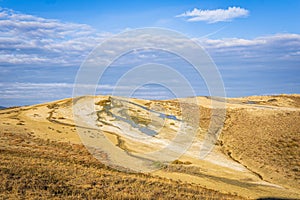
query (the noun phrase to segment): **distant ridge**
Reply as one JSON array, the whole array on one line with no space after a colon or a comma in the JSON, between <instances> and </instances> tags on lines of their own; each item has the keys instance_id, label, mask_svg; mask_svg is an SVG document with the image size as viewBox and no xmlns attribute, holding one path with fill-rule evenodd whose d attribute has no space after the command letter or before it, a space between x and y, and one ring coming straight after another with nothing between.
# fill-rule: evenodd
<instances>
[{"instance_id":1,"label":"distant ridge","mask_svg":"<svg viewBox=\"0 0 300 200\"><path fill-rule=\"evenodd\" d=\"M7 108L6 107L0 106L0 110L3 109Z\"/></svg>"}]
</instances>

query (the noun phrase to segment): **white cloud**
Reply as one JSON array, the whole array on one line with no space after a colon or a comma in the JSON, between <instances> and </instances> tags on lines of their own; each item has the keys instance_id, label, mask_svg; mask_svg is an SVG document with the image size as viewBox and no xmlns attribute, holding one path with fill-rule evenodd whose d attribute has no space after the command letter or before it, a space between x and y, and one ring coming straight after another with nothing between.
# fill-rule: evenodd
<instances>
[{"instance_id":1,"label":"white cloud","mask_svg":"<svg viewBox=\"0 0 300 200\"><path fill-rule=\"evenodd\" d=\"M112 35L111 33L98 33L91 27L87 25L62 22L57 20L43 18L16 12L12 10L0 8L0 51L1 55L0 60L0 64L20 65L23 64L39 66L79 66L91 50L102 41ZM299 59L300 34L277 34L269 36L259 37L253 39L235 38L211 39L205 38L199 40L201 45L211 53L213 57L224 58L224 61L235 58L234 60L245 58L250 59L254 59L260 57L269 58L270 61L279 60L295 60ZM107 47L106 54L115 52L133 43L144 44L146 47L157 42L157 46L162 47L174 46L178 49L193 53L194 49L181 40L173 39L173 40L158 38L155 36L146 38L145 34L135 38L114 38L116 45L111 45ZM135 55L137 57L129 56L127 60L122 59L125 63L124 65L139 61L146 56L150 60L154 60L163 63L164 59L154 55L144 53ZM226 12L222 16L228 20L230 16L237 16L237 14L227 14L234 10L244 10L241 8L232 7L225 10L218 9L213 12L218 13ZM191 12L186 12L181 16L188 16L195 17L201 13L209 13L213 11L199 11L197 9ZM213 18L206 18L210 20L221 20L220 13ZM171 61L169 57L164 60ZM223 62L220 58L219 62Z\"/></svg>"},{"instance_id":2,"label":"white cloud","mask_svg":"<svg viewBox=\"0 0 300 200\"><path fill-rule=\"evenodd\" d=\"M64 65L78 66L89 52L94 48L94 46L111 34L107 33L99 33L91 27L85 24L79 24L64 22L58 20L48 19L20 13L10 9L4 9L0 7L0 53L1 55L0 64L38 64L42 66L43 64L52 65L50 64L66 66Z\"/></svg>"},{"instance_id":3,"label":"white cloud","mask_svg":"<svg viewBox=\"0 0 300 200\"><path fill-rule=\"evenodd\" d=\"M39 66L33 70L40 70L40 74L46 77L48 71L44 71L38 67L48 66L79 66L86 56L95 46L105 39L113 35L109 33L99 33L89 26L84 24L78 24L63 22L57 20L47 19L25 14L19 13L12 10L0 8L0 68L2 76L3 85L0 81L0 93L1 99L8 99L6 105L12 105L11 100L16 99L21 99L25 102L26 99L39 99L39 102L68 97L72 95L73 84L65 83L59 83L65 81L70 83L70 75L66 73L66 79L53 79L50 77L47 82L52 81L55 83L15 83L17 81L22 81L26 82L35 81L30 77L23 77L23 64L30 66ZM195 39L202 46L206 49L218 65L222 67L226 65L227 69L236 67L235 69L260 66L264 69L268 67L273 69L283 67L287 72L293 68L299 68L300 56L300 34L276 34L251 39L239 38L233 38L211 39L207 38ZM151 44L155 44L162 49L167 49L163 47L175 46L175 49L184 51L188 54L196 54L194 47L187 44L186 41L180 38L168 39L150 35L140 35L133 38L132 37L124 38L117 37L111 40L115 45L106 46L105 56L114 55L117 51L126 47L131 47L131 44L141 44L141 47L147 47L138 51L134 51L125 58L118 60L117 66L134 66L138 63L144 64L147 61L164 64L171 64L178 63L178 59L173 57L152 52ZM213 17L204 17L204 13L208 13L212 11L201 11L197 9L193 11L184 13L180 17L189 17L190 22L202 16L202 19L211 23L223 20L230 20L238 16L238 12L234 14L225 14L231 10L238 10L243 9L233 7L226 10L215 10L215 13L226 12L223 14L217 14ZM97 87L97 89L108 93L115 88L108 84ZM140 97L148 98L152 94L140 93ZM86 88L95 87L90 85L81 85ZM6 65L16 66L14 67L7 67ZM95 57L95 61L98 65L98 61ZM10 81L14 83L8 83L5 81ZM124 87L124 91L129 89ZM160 94L160 98L165 94Z\"/></svg>"},{"instance_id":4,"label":"white cloud","mask_svg":"<svg viewBox=\"0 0 300 200\"><path fill-rule=\"evenodd\" d=\"M187 21L191 22L198 21L205 21L208 23L213 23L225 21L230 21L235 18L246 17L249 15L249 11L243 8L237 7L229 7L226 9L207 10L203 10L195 8L191 11L187 11L182 14L175 16L178 17L188 17Z\"/></svg>"},{"instance_id":5,"label":"white cloud","mask_svg":"<svg viewBox=\"0 0 300 200\"><path fill-rule=\"evenodd\" d=\"M280 63L280 62L284 65L283 61L289 61L291 62L300 61L300 34L276 34L267 36L259 37L252 39L233 38L215 39L210 39L206 38L202 39L197 39L202 46L210 53L213 58L218 58L219 63L230 61L232 64L236 61L247 61L252 63L255 62L257 63L262 61L265 63L269 63L270 67L272 62L276 62Z\"/></svg>"}]
</instances>

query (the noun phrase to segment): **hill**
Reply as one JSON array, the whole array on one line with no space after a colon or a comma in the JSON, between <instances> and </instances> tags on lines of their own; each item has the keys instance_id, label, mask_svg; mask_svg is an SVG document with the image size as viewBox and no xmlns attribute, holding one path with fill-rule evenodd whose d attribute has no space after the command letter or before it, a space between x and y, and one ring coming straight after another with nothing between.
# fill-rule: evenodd
<instances>
[{"instance_id":1,"label":"hill","mask_svg":"<svg viewBox=\"0 0 300 200\"><path fill-rule=\"evenodd\" d=\"M205 159L199 159L198 148L205 137L215 108L211 103L219 103L219 99L204 97L191 98L176 100L153 101L104 96L92 97L82 97L74 100L68 99L38 105L0 110L1 121L0 128L1 137L0 142L0 170L1 178L0 198L34 198L38 197L51 198L59 197L68 199L81 198L137 198L142 199L171 198L180 199L184 198L233 199L274 197L279 198L300 198L299 186L300 182L300 124L300 95L276 95L226 99L226 116L224 126L214 149ZM125 156L124 161L120 161L116 164L132 168L137 166L129 160L135 161L135 155L140 155L145 151L156 151L164 146L161 142L173 139L176 130L182 122L196 120L182 117L182 106L189 112L200 111L199 123L201 126L191 147L180 157L169 164L161 163L161 169L143 173L134 173L113 166L111 162L113 157ZM107 140L102 139L99 129L106 139L111 142L112 149L108 148L104 151L95 148L95 140L99 148L107 146ZM79 122L75 123L73 109L79 108ZM86 106L90 101L94 102L93 112ZM145 136L146 140L134 140L138 136ZM97 152L97 159L89 153ZM191 102L197 100L197 105ZM92 126L98 127L93 130Z\"/></svg>"}]
</instances>

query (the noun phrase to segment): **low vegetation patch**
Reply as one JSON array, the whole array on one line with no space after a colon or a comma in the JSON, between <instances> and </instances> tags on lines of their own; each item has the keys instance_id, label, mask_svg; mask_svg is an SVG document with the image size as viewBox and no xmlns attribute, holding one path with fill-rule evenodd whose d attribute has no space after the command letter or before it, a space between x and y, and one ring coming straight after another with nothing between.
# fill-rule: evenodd
<instances>
[{"instance_id":1,"label":"low vegetation patch","mask_svg":"<svg viewBox=\"0 0 300 200\"><path fill-rule=\"evenodd\" d=\"M194 185L181 183L167 179L154 177L144 174L131 174L117 171L107 167L90 155L84 146L80 145L50 141L33 137L31 133L14 133L2 131L0 135L0 199L105 199L158 199L162 198L167 199L241 199L234 195L224 194Z\"/></svg>"}]
</instances>

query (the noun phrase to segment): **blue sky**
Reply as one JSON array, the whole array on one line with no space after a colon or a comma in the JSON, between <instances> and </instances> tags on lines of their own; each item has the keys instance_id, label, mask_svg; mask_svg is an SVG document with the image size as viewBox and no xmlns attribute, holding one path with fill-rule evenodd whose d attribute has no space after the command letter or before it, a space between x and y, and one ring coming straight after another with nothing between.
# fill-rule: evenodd
<instances>
[{"instance_id":1,"label":"blue sky","mask_svg":"<svg viewBox=\"0 0 300 200\"><path fill-rule=\"evenodd\" d=\"M69 1L41 0L37 1L3 0L0 3L0 77L0 105L7 106L31 104L54 100L72 96L73 84L78 70L81 64L95 45L112 36L126 30L147 27L157 27L166 28L177 31L196 40L205 48L215 62L222 76L227 96L231 97L253 95L289 93L300 93L300 28L299 24L300 14L300 1L273 1L269 0L235 1L113 1ZM155 88L146 86L136 96L143 98L165 98L173 96L165 89L160 87ZM106 79L105 87L99 89L99 93L110 94L112 86L110 73ZM190 73L191 84L199 85L197 95L207 95L202 83L198 84ZM185 65L177 61L175 65L178 70L184 70ZM140 55L155 54L155 52L140 52ZM123 67L128 66L131 62L125 63L123 58ZM121 73L121 69L112 74Z\"/></svg>"}]
</instances>

